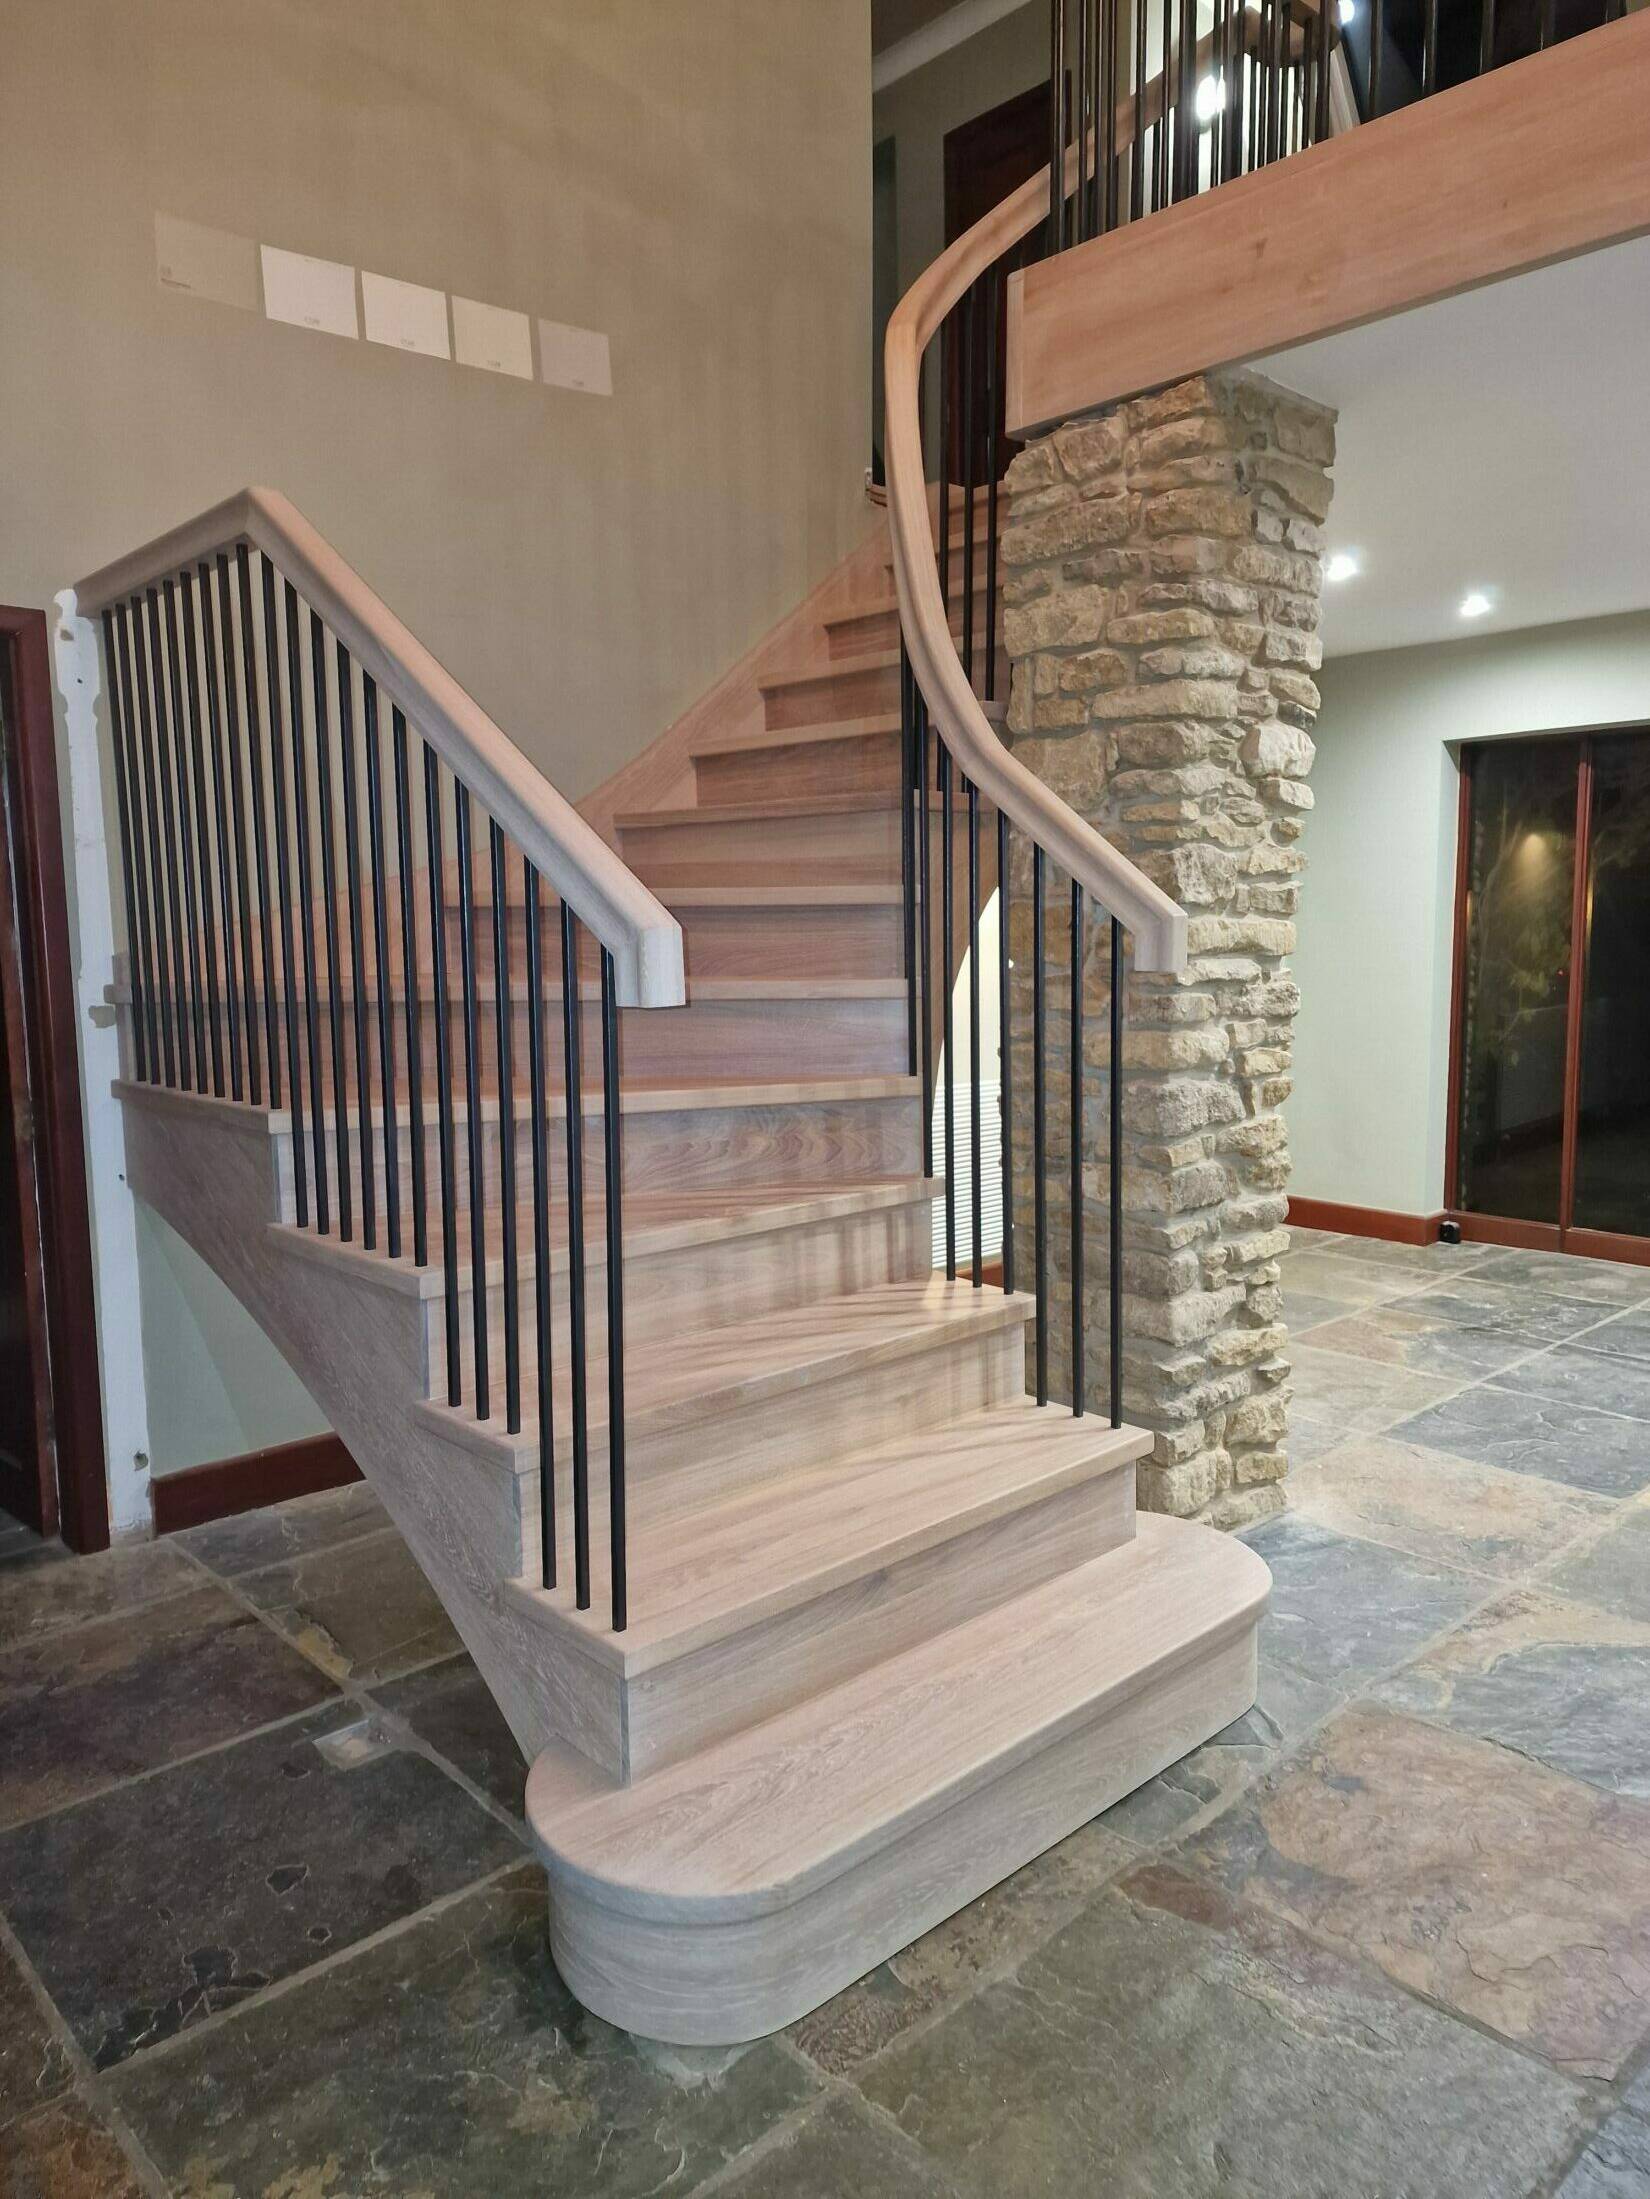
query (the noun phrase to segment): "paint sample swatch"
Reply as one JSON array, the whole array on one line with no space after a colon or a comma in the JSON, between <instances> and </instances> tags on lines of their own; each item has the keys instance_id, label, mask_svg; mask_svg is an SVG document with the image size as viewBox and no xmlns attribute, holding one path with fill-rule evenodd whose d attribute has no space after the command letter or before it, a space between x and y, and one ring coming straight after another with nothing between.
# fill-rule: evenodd
<instances>
[{"instance_id":1,"label":"paint sample swatch","mask_svg":"<svg viewBox=\"0 0 1650 2199\"><path fill-rule=\"evenodd\" d=\"M265 245L261 249L266 317L310 329L352 338L359 337L354 267Z\"/></svg>"},{"instance_id":2,"label":"paint sample swatch","mask_svg":"<svg viewBox=\"0 0 1650 2199\"><path fill-rule=\"evenodd\" d=\"M544 383L606 396L612 395L611 364L609 338L605 333L539 319L541 375Z\"/></svg>"},{"instance_id":3,"label":"paint sample swatch","mask_svg":"<svg viewBox=\"0 0 1650 2199\"><path fill-rule=\"evenodd\" d=\"M162 286L257 313L261 304L256 240L156 211L155 220L157 274Z\"/></svg>"},{"instance_id":4,"label":"paint sample swatch","mask_svg":"<svg viewBox=\"0 0 1650 2199\"><path fill-rule=\"evenodd\" d=\"M454 295L452 299L455 356L459 363L532 380L531 325L527 315Z\"/></svg>"},{"instance_id":5,"label":"paint sample swatch","mask_svg":"<svg viewBox=\"0 0 1650 2199\"><path fill-rule=\"evenodd\" d=\"M363 270L361 279L365 334L369 341L438 358L450 358L446 297L445 292Z\"/></svg>"}]
</instances>

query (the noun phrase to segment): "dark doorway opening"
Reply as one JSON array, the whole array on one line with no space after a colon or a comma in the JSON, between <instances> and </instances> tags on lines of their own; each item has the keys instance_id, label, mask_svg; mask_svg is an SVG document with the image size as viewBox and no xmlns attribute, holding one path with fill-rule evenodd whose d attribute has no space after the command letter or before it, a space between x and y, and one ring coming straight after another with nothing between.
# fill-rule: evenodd
<instances>
[{"instance_id":1,"label":"dark doorway opening","mask_svg":"<svg viewBox=\"0 0 1650 2199\"><path fill-rule=\"evenodd\" d=\"M1639 729L1470 744L1463 754L1448 1198L1468 1235L1650 1263L1650 731Z\"/></svg>"},{"instance_id":2,"label":"dark doorway opening","mask_svg":"<svg viewBox=\"0 0 1650 2199\"><path fill-rule=\"evenodd\" d=\"M109 1528L72 964L69 953L46 619L40 611L0 607L0 1508L45 1536L60 1533L69 1547L83 1552L107 1547Z\"/></svg>"}]
</instances>

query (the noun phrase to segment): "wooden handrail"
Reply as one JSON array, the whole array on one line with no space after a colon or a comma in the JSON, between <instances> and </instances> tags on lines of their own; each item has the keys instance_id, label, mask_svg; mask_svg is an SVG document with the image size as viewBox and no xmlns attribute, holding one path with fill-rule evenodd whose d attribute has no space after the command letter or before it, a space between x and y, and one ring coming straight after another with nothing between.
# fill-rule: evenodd
<instances>
[{"instance_id":1,"label":"wooden handrail","mask_svg":"<svg viewBox=\"0 0 1650 2199\"><path fill-rule=\"evenodd\" d=\"M360 665L613 957L619 1004L650 1007L682 1005L687 997L680 925L619 857L286 497L268 488L249 487L82 580L75 591L79 615L90 617L194 563L244 542L268 556Z\"/></svg>"},{"instance_id":2,"label":"wooden handrail","mask_svg":"<svg viewBox=\"0 0 1650 2199\"><path fill-rule=\"evenodd\" d=\"M922 357L947 315L976 279L1047 216L1051 173L1046 166L943 252L906 294L890 319L885 342L885 439L890 527L903 635L913 671L937 729L957 763L981 792L1132 935L1136 969L1174 972L1186 961L1186 917L1180 906L1019 761L999 739L959 659L939 581L921 441L920 397ZM1076 175L1077 145L1066 152L1067 188Z\"/></svg>"}]
</instances>

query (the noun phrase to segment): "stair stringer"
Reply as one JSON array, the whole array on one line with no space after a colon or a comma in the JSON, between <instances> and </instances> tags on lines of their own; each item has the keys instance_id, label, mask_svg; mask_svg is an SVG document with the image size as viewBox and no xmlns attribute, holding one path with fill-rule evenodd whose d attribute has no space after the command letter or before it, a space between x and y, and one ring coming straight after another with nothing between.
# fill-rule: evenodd
<instances>
[{"instance_id":1,"label":"stair stringer","mask_svg":"<svg viewBox=\"0 0 1650 2199\"><path fill-rule=\"evenodd\" d=\"M491 1480L420 1411L428 1396L425 1325L419 1300L366 1286L338 1263L319 1261L283 1243L279 1166L289 1133L267 1111L159 1088L123 1088L127 1174L132 1189L201 1257L281 1351L338 1433L423 1568L529 1762L550 1747L570 1748L617 1777L623 1765L619 1693L596 1667L544 1626L533 1624L503 1592L511 1536L520 1537Z\"/></svg>"}]
</instances>

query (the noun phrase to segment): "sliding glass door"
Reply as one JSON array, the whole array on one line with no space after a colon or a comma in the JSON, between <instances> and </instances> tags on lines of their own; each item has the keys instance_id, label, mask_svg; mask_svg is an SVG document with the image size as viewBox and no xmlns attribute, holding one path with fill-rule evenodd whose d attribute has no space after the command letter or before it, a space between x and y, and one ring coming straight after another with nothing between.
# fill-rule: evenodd
<instances>
[{"instance_id":1,"label":"sliding glass door","mask_svg":"<svg viewBox=\"0 0 1650 2199\"><path fill-rule=\"evenodd\" d=\"M1650 735L1631 732L1480 743L1464 750L1451 1202L1472 1234L1599 1252L1644 1250L1608 1240L1650 1239Z\"/></svg>"}]
</instances>

